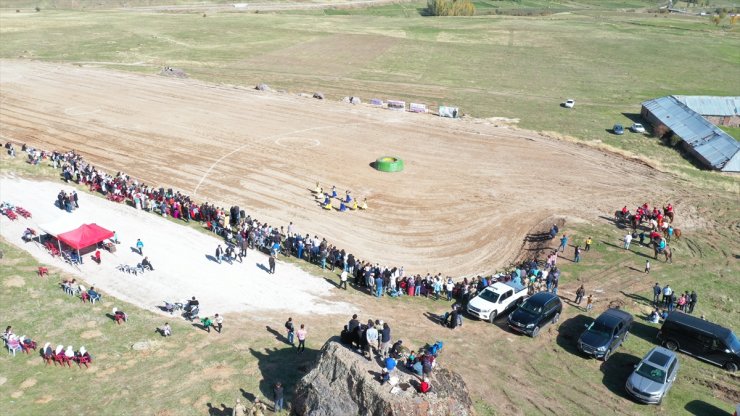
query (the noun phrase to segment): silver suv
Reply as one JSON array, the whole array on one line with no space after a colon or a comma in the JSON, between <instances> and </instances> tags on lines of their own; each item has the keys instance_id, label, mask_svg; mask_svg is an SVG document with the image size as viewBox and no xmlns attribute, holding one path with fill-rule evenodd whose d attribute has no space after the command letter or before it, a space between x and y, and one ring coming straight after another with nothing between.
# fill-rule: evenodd
<instances>
[{"instance_id":1,"label":"silver suv","mask_svg":"<svg viewBox=\"0 0 740 416\"><path fill-rule=\"evenodd\" d=\"M655 347L635 366L635 370L628 378L626 384L626 389L633 397L642 402L654 404L660 404L667 393L672 386L677 376L679 365L677 355L672 351L662 347Z\"/></svg>"}]
</instances>

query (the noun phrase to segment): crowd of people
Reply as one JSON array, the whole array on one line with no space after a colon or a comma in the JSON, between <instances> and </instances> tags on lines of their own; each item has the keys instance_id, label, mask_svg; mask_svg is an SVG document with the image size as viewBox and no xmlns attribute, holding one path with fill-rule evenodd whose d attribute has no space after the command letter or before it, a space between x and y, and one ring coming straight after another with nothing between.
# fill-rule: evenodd
<instances>
[{"instance_id":1,"label":"crowd of people","mask_svg":"<svg viewBox=\"0 0 740 416\"><path fill-rule=\"evenodd\" d=\"M399 339L393 342L391 328L388 323L378 319L374 320L370 319L364 324L355 313L340 333L342 343L354 349L369 361L379 360L381 364L381 371L380 380L381 384L388 382L395 384L397 380L396 372L399 367L405 369L407 373L417 376L422 381L419 385L419 392L424 393L431 391L430 377L437 364L436 359L443 346L441 341L426 345L421 348L414 350L403 344L403 340Z\"/></svg>"}]
</instances>

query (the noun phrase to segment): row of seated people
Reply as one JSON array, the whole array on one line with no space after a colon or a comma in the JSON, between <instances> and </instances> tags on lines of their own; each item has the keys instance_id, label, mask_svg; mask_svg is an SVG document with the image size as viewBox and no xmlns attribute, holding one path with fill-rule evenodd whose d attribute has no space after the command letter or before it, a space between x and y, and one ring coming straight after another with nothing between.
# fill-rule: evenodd
<instances>
[{"instance_id":1,"label":"row of seated people","mask_svg":"<svg viewBox=\"0 0 740 416\"><path fill-rule=\"evenodd\" d=\"M15 335L12 331L12 327L8 326L2 336L9 353L10 354L16 355L16 352L21 352L29 353L30 350L36 350L37 347L35 342L29 338L24 335L20 336Z\"/></svg>"},{"instance_id":2,"label":"row of seated people","mask_svg":"<svg viewBox=\"0 0 740 416\"><path fill-rule=\"evenodd\" d=\"M41 352L43 358L47 365L53 363L55 366L58 362L62 366L66 365L70 367L72 362L76 362L78 366L85 365L87 368L91 362L92 364L92 357L83 345L79 350L75 352L72 346L69 346L65 349L63 345L59 345L53 350L50 343L46 343Z\"/></svg>"},{"instance_id":3,"label":"row of seated people","mask_svg":"<svg viewBox=\"0 0 740 416\"><path fill-rule=\"evenodd\" d=\"M82 301L85 302L89 301L94 304L96 302L102 300L102 295L96 291L94 287L87 289L81 284L77 284L76 279L73 278L69 280L65 279L60 284L61 287L68 295L75 296L79 295Z\"/></svg>"}]
</instances>

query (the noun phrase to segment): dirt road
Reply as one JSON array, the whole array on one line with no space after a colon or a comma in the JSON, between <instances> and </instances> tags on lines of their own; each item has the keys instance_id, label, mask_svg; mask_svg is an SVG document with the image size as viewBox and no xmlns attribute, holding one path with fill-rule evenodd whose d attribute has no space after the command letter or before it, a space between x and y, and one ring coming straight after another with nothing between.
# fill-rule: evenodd
<instances>
[{"instance_id":1,"label":"dirt road","mask_svg":"<svg viewBox=\"0 0 740 416\"><path fill-rule=\"evenodd\" d=\"M627 203L649 201L662 204L656 191L666 177L649 167L581 145L545 138L534 132L495 127L490 124L449 119L304 98L285 93L262 92L233 86L44 63L4 61L0 62L0 123L2 138L48 149L76 149L96 164L112 172L122 170L149 183L175 188L227 206L236 204L258 218L278 226L293 221L299 232L320 235L361 258L401 266L413 273L475 274L494 270L515 257L528 230L546 226L552 218L593 219ZM323 210L310 193L317 180L327 189L335 185L341 195L349 188L355 197L368 198L368 212L331 212ZM400 156L407 164L404 172L391 174L375 171L369 164L382 155Z\"/></svg>"}]
</instances>

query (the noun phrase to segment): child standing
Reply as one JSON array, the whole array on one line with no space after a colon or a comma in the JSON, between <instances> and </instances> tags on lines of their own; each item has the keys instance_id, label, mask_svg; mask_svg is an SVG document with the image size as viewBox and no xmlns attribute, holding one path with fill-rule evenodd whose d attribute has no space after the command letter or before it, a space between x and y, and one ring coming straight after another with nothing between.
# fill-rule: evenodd
<instances>
[{"instance_id":1,"label":"child standing","mask_svg":"<svg viewBox=\"0 0 740 416\"><path fill-rule=\"evenodd\" d=\"M645 273L648 274L650 273L650 266L651 268L649 260L646 260L645 269Z\"/></svg>"},{"instance_id":2,"label":"child standing","mask_svg":"<svg viewBox=\"0 0 740 416\"><path fill-rule=\"evenodd\" d=\"M589 312L592 310L593 306L593 295L589 294L588 298L587 299L586 311Z\"/></svg>"},{"instance_id":3,"label":"child standing","mask_svg":"<svg viewBox=\"0 0 740 416\"><path fill-rule=\"evenodd\" d=\"M592 238L590 237L588 237L585 242L585 245L584 250L586 251L590 251L590 249L592 242Z\"/></svg>"}]
</instances>

